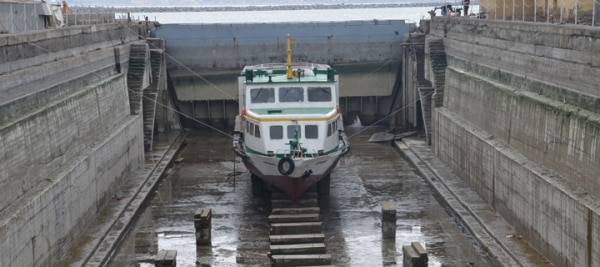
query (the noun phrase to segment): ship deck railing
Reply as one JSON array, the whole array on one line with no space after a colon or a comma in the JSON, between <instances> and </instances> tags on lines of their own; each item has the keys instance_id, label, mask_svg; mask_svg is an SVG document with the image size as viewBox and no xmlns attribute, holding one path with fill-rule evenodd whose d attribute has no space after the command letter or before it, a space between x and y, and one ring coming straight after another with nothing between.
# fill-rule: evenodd
<instances>
[{"instance_id":1,"label":"ship deck railing","mask_svg":"<svg viewBox=\"0 0 600 267\"><path fill-rule=\"evenodd\" d=\"M305 158L303 159L310 158L315 158L319 155L318 152L313 149L311 153L303 152L303 151L299 149L295 150L285 149L279 149L276 151L276 155L292 155L292 158Z\"/></svg>"},{"instance_id":2,"label":"ship deck railing","mask_svg":"<svg viewBox=\"0 0 600 267\"><path fill-rule=\"evenodd\" d=\"M244 73L246 69L261 70L267 71L270 70L284 70L287 68L286 63L262 63L264 64L260 64L247 66L243 69L242 73ZM326 70L331 68L329 65L325 64L305 62L295 62L293 63L292 64L292 68L295 69L301 68L304 69L308 68L311 69L317 68L319 70Z\"/></svg>"}]
</instances>

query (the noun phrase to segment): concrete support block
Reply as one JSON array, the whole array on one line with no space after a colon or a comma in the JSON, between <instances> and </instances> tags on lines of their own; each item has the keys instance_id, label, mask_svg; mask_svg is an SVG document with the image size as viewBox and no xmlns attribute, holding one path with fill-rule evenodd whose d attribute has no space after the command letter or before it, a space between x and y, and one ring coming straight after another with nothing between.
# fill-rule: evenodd
<instances>
[{"instance_id":1,"label":"concrete support block","mask_svg":"<svg viewBox=\"0 0 600 267\"><path fill-rule=\"evenodd\" d=\"M382 231L383 239L394 239L396 232L396 204L393 202L382 202Z\"/></svg>"},{"instance_id":2,"label":"concrete support block","mask_svg":"<svg viewBox=\"0 0 600 267\"><path fill-rule=\"evenodd\" d=\"M175 267L176 265L176 261L177 251L175 250L160 250L156 256L155 259L154 263L156 267Z\"/></svg>"},{"instance_id":3,"label":"concrete support block","mask_svg":"<svg viewBox=\"0 0 600 267\"><path fill-rule=\"evenodd\" d=\"M403 267L424 267L428 266L428 256L426 251L422 245L418 242L412 242L410 246L403 246Z\"/></svg>"},{"instance_id":4,"label":"concrete support block","mask_svg":"<svg viewBox=\"0 0 600 267\"><path fill-rule=\"evenodd\" d=\"M199 208L196 212L194 218L194 224L196 231L196 246L207 245L211 245L211 225L212 209L208 208Z\"/></svg>"}]
</instances>

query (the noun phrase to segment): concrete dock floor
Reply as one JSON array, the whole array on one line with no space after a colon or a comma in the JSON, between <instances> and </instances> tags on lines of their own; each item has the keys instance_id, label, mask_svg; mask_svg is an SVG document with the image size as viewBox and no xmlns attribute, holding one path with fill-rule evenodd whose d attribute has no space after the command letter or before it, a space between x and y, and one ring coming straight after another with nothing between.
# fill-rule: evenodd
<instances>
[{"instance_id":1,"label":"concrete dock floor","mask_svg":"<svg viewBox=\"0 0 600 267\"><path fill-rule=\"evenodd\" d=\"M475 243L475 238L466 233L465 227L456 223L456 218L449 216L445 208L438 203L433 189L398 152L390 143L367 143L374 130L363 132L355 135L348 129L353 151L342 159L332 175L330 197L320 199L321 215L328 253L332 255L333 264L340 266L391 266L402 265L402 246L414 241L420 241L429 252L430 266L491 266L493 262L482 248ZM202 133L197 135L188 135L187 145L178 157L184 161L175 165L164 181L160 184L113 263L117 266L127 266L136 262L143 266L152 266L152 260L157 251L163 249L178 250L177 266L269 266L267 254L269 250L268 233L269 198L252 196L249 175L230 149L230 137L213 133ZM213 208L212 246L196 248L193 215L195 210L204 207ZM384 200L397 202L397 228L396 241L381 240L381 204ZM235 179L229 175L235 172L241 172Z\"/></svg>"},{"instance_id":2,"label":"concrete dock floor","mask_svg":"<svg viewBox=\"0 0 600 267\"><path fill-rule=\"evenodd\" d=\"M327 249L335 266L402 266L402 246L418 241L429 251L429 266L505 266L526 265L543 266L546 262L513 232L508 224L482 203L472 191L455 180L447 180L444 175L455 178L432 154L421 139L408 139L400 142L368 143L370 135L383 129L349 128L348 133L353 151L342 159L332 175L330 196L319 200ZM159 250L177 250L177 266L268 266L269 198L252 196L249 174L231 150L231 137L214 132L187 133L184 148L174 158L178 161L165 174L153 191L149 192L148 201L139 205L139 211L131 217L132 227L125 231L117 253L110 257L110 266L153 266L154 257ZM211 246L196 247L193 218L196 208L213 208ZM385 201L394 201L397 206L396 241L383 240L381 233L381 203ZM77 255L81 255L92 250L83 248Z\"/></svg>"}]
</instances>

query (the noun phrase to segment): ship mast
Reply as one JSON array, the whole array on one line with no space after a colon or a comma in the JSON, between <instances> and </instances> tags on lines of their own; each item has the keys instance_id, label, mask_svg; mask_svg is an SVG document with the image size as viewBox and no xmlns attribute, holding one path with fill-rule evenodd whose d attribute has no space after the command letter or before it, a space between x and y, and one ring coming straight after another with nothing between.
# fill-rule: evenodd
<instances>
[{"instance_id":1,"label":"ship mast","mask_svg":"<svg viewBox=\"0 0 600 267\"><path fill-rule=\"evenodd\" d=\"M287 40L287 59L286 66L287 70L286 75L287 73L287 79L292 79L294 75L293 76L292 63L292 54L291 45L293 41L295 45L295 39L293 39L288 33Z\"/></svg>"}]
</instances>

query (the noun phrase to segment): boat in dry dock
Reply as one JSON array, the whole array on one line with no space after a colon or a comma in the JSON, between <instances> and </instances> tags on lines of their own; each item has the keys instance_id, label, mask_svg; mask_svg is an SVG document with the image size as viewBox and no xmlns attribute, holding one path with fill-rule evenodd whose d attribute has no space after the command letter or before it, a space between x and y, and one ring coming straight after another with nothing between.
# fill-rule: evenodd
<instances>
[{"instance_id":1,"label":"boat in dry dock","mask_svg":"<svg viewBox=\"0 0 600 267\"><path fill-rule=\"evenodd\" d=\"M288 36L287 43L287 63L269 63L244 67L238 79L239 113L236 117L233 144L233 149L250 172L254 189L259 190L264 184L276 187L293 199L296 200L312 186L316 184L318 188L328 191L331 173L341 157L349 151L350 146L344 131L342 115L339 109L339 78L335 70L326 64L304 63L292 63L291 44L294 40Z\"/></svg>"}]
</instances>

